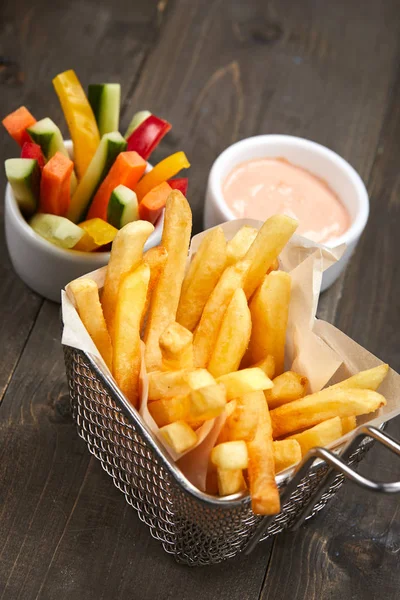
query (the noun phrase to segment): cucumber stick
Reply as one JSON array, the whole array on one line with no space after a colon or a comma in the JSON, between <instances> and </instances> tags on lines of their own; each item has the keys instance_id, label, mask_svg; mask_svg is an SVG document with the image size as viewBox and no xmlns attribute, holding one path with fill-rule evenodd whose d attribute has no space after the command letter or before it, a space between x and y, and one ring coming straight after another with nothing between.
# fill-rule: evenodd
<instances>
[{"instance_id":1,"label":"cucumber stick","mask_svg":"<svg viewBox=\"0 0 400 600\"><path fill-rule=\"evenodd\" d=\"M137 127L143 123L147 118L151 116L151 112L147 110L136 112L128 126L127 130L124 137L128 140L129 137Z\"/></svg>"},{"instance_id":2,"label":"cucumber stick","mask_svg":"<svg viewBox=\"0 0 400 600\"><path fill-rule=\"evenodd\" d=\"M113 190L108 204L107 215L107 220L110 224L119 229L131 222L139 219L139 214L137 197L134 191L123 185L119 185Z\"/></svg>"},{"instance_id":3,"label":"cucumber stick","mask_svg":"<svg viewBox=\"0 0 400 600\"><path fill-rule=\"evenodd\" d=\"M127 146L127 142L119 132L111 132L103 136L97 149L95 154L77 188L71 199L70 206L68 212L68 218L75 223L82 221L85 217L92 201L98 188L107 174L119 153L125 150Z\"/></svg>"},{"instance_id":4,"label":"cucumber stick","mask_svg":"<svg viewBox=\"0 0 400 600\"><path fill-rule=\"evenodd\" d=\"M30 221L30 225L35 232L48 241L62 248L69 249L73 248L81 239L85 234L84 230L70 221L66 218L54 215L39 213L34 216Z\"/></svg>"},{"instance_id":5,"label":"cucumber stick","mask_svg":"<svg viewBox=\"0 0 400 600\"><path fill-rule=\"evenodd\" d=\"M88 99L96 119L96 120L101 137L105 134L119 130L120 102L120 98L121 88L120 84L93 84L88 86Z\"/></svg>"},{"instance_id":6,"label":"cucumber stick","mask_svg":"<svg viewBox=\"0 0 400 600\"><path fill-rule=\"evenodd\" d=\"M5 161L5 172L14 194L16 200L22 212L27 215L33 214L37 208L39 197L40 175L40 169L37 160L24 158L16 158L14 159L9 159Z\"/></svg>"},{"instance_id":7,"label":"cucumber stick","mask_svg":"<svg viewBox=\"0 0 400 600\"><path fill-rule=\"evenodd\" d=\"M64 141L60 130L54 122L49 118L44 118L27 129L27 131L32 140L40 146L47 161L58 152L59 152L69 158L69 154L64 144ZM71 193L74 193L77 186L77 179L73 170L71 177Z\"/></svg>"}]
</instances>

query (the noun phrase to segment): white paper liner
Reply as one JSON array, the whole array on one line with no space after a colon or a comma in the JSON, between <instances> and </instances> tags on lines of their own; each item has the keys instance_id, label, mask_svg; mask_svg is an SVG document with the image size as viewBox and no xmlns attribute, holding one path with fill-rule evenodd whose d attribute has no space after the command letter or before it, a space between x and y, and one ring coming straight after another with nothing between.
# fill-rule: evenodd
<instances>
[{"instance_id":1,"label":"white paper liner","mask_svg":"<svg viewBox=\"0 0 400 600\"><path fill-rule=\"evenodd\" d=\"M292 287L287 333L285 367L307 376L312 392L319 391L329 382L339 381L359 371L381 364L380 360L327 322L315 319L323 271L339 259L345 249L344 245L334 249L328 249L298 235L294 235L280 255L280 269L291 273ZM201 490L205 492L205 486L209 455L224 423L224 416L208 421L197 430L198 444L186 453L176 454L165 442L148 410L148 382L144 363L142 359L141 378L141 401L139 413L148 426L189 480ZM62 313L64 326L62 344L96 355L108 375L108 369L82 323L75 308L73 296L68 287L62 293ZM391 369L379 391L387 398L387 405L372 415L358 418L358 424L367 423L378 425L400 414L400 376ZM250 225L259 229L263 223L248 218L225 223L221 225L227 240L231 239L243 225ZM106 266L84 276L94 279L100 290L104 284ZM202 239L207 232L202 232L192 238L188 259L189 265L192 254L196 252ZM351 432L329 446L334 447L351 437Z\"/></svg>"}]
</instances>

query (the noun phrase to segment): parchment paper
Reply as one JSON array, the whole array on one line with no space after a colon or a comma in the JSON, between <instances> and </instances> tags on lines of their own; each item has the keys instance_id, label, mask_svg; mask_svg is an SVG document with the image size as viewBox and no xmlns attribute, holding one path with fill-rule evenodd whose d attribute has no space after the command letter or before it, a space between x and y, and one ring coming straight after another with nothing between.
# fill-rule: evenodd
<instances>
[{"instance_id":1,"label":"parchment paper","mask_svg":"<svg viewBox=\"0 0 400 600\"><path fill-rule=\"evenodd\" d=\"M280 255L280 268L291 274L292 286L287 333L285 367L305 375L309 379L311 392L318 391L329 382L335 383L359 371L378 365L381 361L329 323L316 319L316 313L323 271L339 259L345 249L344 245L335 249L328 249L298 235L294 235ZM141 378L142 388L140 415L190 481L204 492L209 454L224 423L224 416L207 422L197 430L198 440L197 446L184 454L177 454L165 443L147 407L148 387L147 374L142 360ZM105 371L110 373L80 319L75 308L73 298L68 285L62 293L62 313L64 325L62 343L95 355L101 362ZM400 414L400 376L391 369L379 391L387 398L387 405L375 413L358 418L358 423L369 423L378 425ZM263 223L250 219L242 219L222 224L226 239L230 240L241 227L247 224L259 229ZM104 283L106 266L84 276L95 280L100 290ZM188 260L188 266L192 256L197 250L202 239L207 232L203 232L192 239ZM351 432L330 446L336 447L351 436Z\"/></svg>"}]
</instances>

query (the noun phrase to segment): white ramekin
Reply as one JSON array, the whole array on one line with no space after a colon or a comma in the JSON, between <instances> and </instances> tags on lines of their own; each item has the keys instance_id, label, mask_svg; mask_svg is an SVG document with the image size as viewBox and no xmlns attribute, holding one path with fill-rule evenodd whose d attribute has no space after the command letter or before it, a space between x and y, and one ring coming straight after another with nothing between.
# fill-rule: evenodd
<instances>
[{"instance_id":1,"label":"white ramekin","mask_svg":"<svg viewBox=\"0 0 400 600\"><path fill-rule=\"evenodd\" d=\"M11 186L7 184L5 194L5 222L6 242L11 261L15 271L26 285L39 294L50 300L57 302L61 302L61 290L72 280L107 264L110 256L110 252L95 252L89 253L59 248L37 234L28 224L21 213L12 191ZM160 243L163 226L163 215L157 221L154 231L149 238L144 249L146 250ZM67 149L71 152L71 142L66 142ZM149 164L148 170L152 169Z\"/></svg>"},{"instance_id":2,"label":"white ramekin","mask_svg":"<svg viewBox=\"0 0 400 600\"><path fill-rule=\"evenodd\" d=\"M310 140L284 135L261 135L242 140L234 144L221 153L212 166L209 176L206 196L204 222L205 228L210 228L223 222L237 218L225 202L222 190L223 183L230 172L235 166L247 160L265 157L282 157L294 164L308 170L324 180L334 190L349 212L351 220L351 224L348 230L341 236L331 242L325 244L332 249L344 243L347 247L340 260L329 268L323 275L322 291L328 288L339 276L346 266L367 223L369 212L369 200L366 188L359 175L350 164L337 154L331 150Z\"/></svg>"}]
</instances>

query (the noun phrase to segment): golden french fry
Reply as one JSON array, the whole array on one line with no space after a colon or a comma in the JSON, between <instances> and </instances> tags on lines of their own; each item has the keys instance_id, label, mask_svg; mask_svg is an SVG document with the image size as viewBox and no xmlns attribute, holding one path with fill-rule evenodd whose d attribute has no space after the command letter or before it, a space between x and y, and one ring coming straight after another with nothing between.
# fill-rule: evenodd
<instances>
[{"instance_id":1,"label":"golden french fry","mask_svg":"<svg viewBox=\"0 0 400 600\"><path fill-rule=\"evenodd\" d=\"M279 269L279 261L277 257L273 262L269 268L267 272L267 274L271 272Z\"/></svg>"},{"instance_id":2,"label":"golden french fry","mask_svg":"<svg viewBox=\"0 0 400 600\"><path fill-rule=\"evenodd\" d=\"M237 370L249 343L252 325L250 311L248 306L246 297L242 289L238 288L234 293L223 318L213 351L208 365L208 369L215 378Z\"/></svg>"},{"instance_id":3,"label":"golden french fry","mask_svg":"<svg viewBox=\"0 0 400 600\"><path fill-rule=\"evenodd\" d=\"M165 398L151 402L148 405L149 412L159 427L162 427L176 421L186 420L189 414L190 401L188 396L177 396L170 398Z\"/></svg>"},{"instance_id":4,"label":"golden french fry","mask_svg":"<svg viewBox=\"0 0 400 600\"><path fill-rule=\"evenodd\" d=\"M252 504L252 509L255 514L268 515L280 513L280 499L278 490L275 479L275 466L271 422L268 407L264 397L259 396L259 421L256 434L253 440L247 443L249 459L248 469L249 485Z\"/></svg>"},{"instance_id":5,"label":"golden french fry","mask_svg":"<svg viewBox=\"0 0 400 600\"><path fill-rule=\"evenodd\" d=\"M340 417L334 417L318 424L313 427L302 432L291 436L286 439L294 439L300 444L302 456L305 456L310 449L316 447L324 447L342 436L342 425Z\"/></svg>"},{"instance_id":6,"label":"golden french fry","mask_svg":"<svg viewBox=\"0 0 400 600\"><path fill-rule=\"evenodd\" d=\"M275 374L275 360L273 356L272 355L268 355L262 360L261 360L254 364L250 365L250 369L251 368L257 367L262 369L265 373L271 380L274 378Z\"/></svg>"},{"instance_id":7,"label":"golden french fry","mask_svg":"<svg viewBox=\"0 0 400 600\"><path fill-rule=\"evenodd\" d=\"M198 323L205 305L216 285L226 265L226 243L223 231L219 226L211 230L203 239L190 265L186 276L183 282L181 294L176 318L177 322L191 331L193 331Z\"/></svg>"},{"instance_id":8,"label":"golden french fry","mask_svg":"<svg viewBox=\"0 0 400 600\"><path fill-rule=\"evenodd\" d=\"M385 398L380 394L374 391L357 389L335 389L327 388L321 391L281 406L270 412L274 438L278 438L303 429L308 428L334 417L356 416L373 412L386 404Z\"/></svg>"},{"instance_id":9,"label":"golden french fry","mask_svg":"<svg viewBox=\"0 0 400 600\"><path fill-rule=\"evenodd\" d=\"M141 360L140 345L140 325L145 303L150 273L149 265L143 264L125 276L120 285L115 312L113 334L113 374L121 390L134 406L138 406L139 394L139 376Z\"/></svg>"},{"instance_id":10,"label":"golden french fry","mask_svg":"<svg viewBox=\"0 0 400 600\"><path fill-rule=\"evenodd\" d=\"M253 364L263 359L268 355L272 355L275 360L276 375L280 375L283 371L284 367L285 343L290 299L291 279L288 273L281 271L274 271L266 276L262 284L250 301L250 309L252 321L252 331L248 350L245 357L245 364Z\"/></svg>"},{"instance_id":11,"label":"golden french fry","mask_svg":"<svg viewBox=\"0 0 400 600\"><path fill-rule=\"evenodd\" d=\"M389 368L389 364L383 364L376 367L363 371L362 371L339 383L330 386L330 389L354 389L358 388L363 389L377 390L387 375Z\"/></svg>"},{"instance_id":12,"label":"golden french fry","mask_svg":"<svg viewBox=\"0 0 400 600\"><path fill-rule=\"evenodd\" d=\"M209 386L215 385L216 381L209 371L205 369L198 368L188 372L187 377L187 382L191 390L197 390Z\"/></svg>"},{"instance_id":13,"label":"golden french fry","mask_svg":"<svg viewBox=\"0 0 400 600\"><path fill-rule=\"evenodd\" d=\"M129 272L135 269L141 263L144 244L150 235L154 230L154 226L150 223L146 221L135 221L124 226L117 234L113 242L110 258L107 269L105 281L101 299L104 315L111 338L113 337L113 327L119 287L123 277Z\"/></svg>"},{"instance_id":14,"label":"golden french fry","mask_svg":"<svg viewBox=\"0 0 400 600\"><path fill-rule=\"evenodd\" d=\"M258 230L250 226L244 225L227 244L226 248L227 258L227 265L229 266L236 263L244 257L257 236Z\"/></svg>"},{"instance_id":15,"label":"golden french fry","mask_svg":"<svg viewBox=\"0 0 400 600\"><path fill-rule=\"evenodd\" d=\"M224 428L227 441L233 441L238 440L251 441L254 437L257 429L259 417L259 407L261 402L265 401L263 391L257 391L255 392L250 392L236 399L236 406L232 413L226 420Z\"/></svg>"},{"instance_id":16,"label":"golden french fry","mask_svg":"<svg viewBox=\"0 0 400 600\"><path fill-rule=\"evenodd\" d=\"M162 334L159 341L162 357L162 368L165 370L178 370L186 368L190 369L194 369L193 350L193 335L190 331L179 324L173 321Z\"/></svg>"},{"instance_id":17,"label":"golden french fry","mask_svg":"<svg viewBox=\"0 0 400 600\"><path fill-rule=\"evenodd\" d=\"M253 392L272 388L273 384L272 382L260 368L249 368L227 374L217 378L217 383L223 383L226 389L228 401L240 397L249 392Z\"/></svg>"},{"instance_id":18,"label":"golden french fry","mask_svg":"<svg viewBox=\"0 0 400 600\"><path fill-rule=\"evenodd\" d=\"M177 421L160 428L159 431L167 443L169 445L178 453L182 453L196 445L197 441L197 435L187 423L183 421Z\"/></svg>"},{"instance_id":19,"label":"golden french fry","mask_svg":"<svg viewBox=\"0 0 400 600\"><path fill-rule=\"evenodd\" d=\"M211 375L206 369L199 369L191 370L185 369L177 371L154 371L148 374L149 386L148 398L150 402L156 400L189 394L192 390L217 383Z\"/></svg>"},{"instance_id":20,"label":"golden french fry","mask_svg":"<svg viewBox=\"0 0 400 600\"><path fill-rule=\"evenodd\" d=\"M224 314L235 292L238 288L242 287L245 275L250 263L241 261L233 266L226 268L206 303L194 336L194 349L195 365L198 367L206 367L211 357L213 351Z\"/></svg>"},{"instance_id":21,"label":"golden french fry","mask_svg":"<svg viewBox=\"0 0 400 600\"><path fill-rule=\"evenodd\" d=\"M298 399L304 397L306 394L308 383L308 379L304 376L292 371L286 371L274 379L273 380L273 389L265 391L265 396L270 410L287 403Z\"/></svg>"},{"instance_id":22,"label":"golden french fry","mask_svg":"<svg viewBox=\"0 0 400 600\"><path fill-rule=\"evenodd\" d=\"M248 450L245 441L230 441L220 444L219 444L212 449L210 457L211 463L218 468L226 470L246 469L248 466Z\"/></svg>"},{"instance_id":23,"label":"golden french fry","mask_svg":"<svg viewBox=\"0 0 400 600\"><path fill-rule=\"evenodd\" d=\"M169 324L175 321L188 252L192 223L192 216L189 204L181 192L173 190L167 200L165 211L164 226L161 244L169 253L163 270L153 291L144 336L146 347L145 357L147 370L152 371L161 368L161 351L159 345L160 336Z\"/></svg>"},{"instance_id":24,"label":"golden french fry","mask_svg":"<svg viewBox=\"0 0 400 600\"><path fill-rule=\"evenodd\" d=\"M263 280L265 275L295 231L298 225L297 221L285 215L276 214L265 221L258 234L245 256L245 260L251 260L251 265L246 276L244 288L247 298L250 298Z\"/></svg>"},{"instance_id":25,"label":"golden french fry","mask_svg":"<svg viewBox=\"0 0 400 600\"><path fill-rule=\"evenodd\" d=\"M190 395L189 414L187 419L193 426L192 421L196 422L215 418L224 411L226 404L226 392L225 387L221 384L212 384L192 391Z\"/></svg>"},{"instance_id":26,"label":"golden french fry","mask_svg":"<svg viewBox=\"0 0 400 600\"><path fill-rule=\"evenodd\" d=\"M97 284L91 279L87 278L84 278L73 281L69 286L74 296L79 316L93 341L109 369L112 370L112 348L111 339L105 321L101 304L99 298L99 292Z\"/></svg>"},{"instance_id":27,"label":"golden french fry","mask_svg":"<svg viewBox=\"0 0 400 600\"><path fill-rule=\"evenodd\" d=\"M142 319L141 330L142 331L150 305L152 293L165 266L168 254L167 250L162 246L157 246L152 248L151 248L143 254L143 261L149 265L150 269L150 278L143 317Z\"/></svg>"},{"instance_id":28,"label":"golden french fry","mask_svg":"<svg viewBox=\"0 0 400 600\"><path fill-rule=\"evenodd\" d=\"M221 469L217 468L217 474L218 492L219 496L225 496L237 493L243 491L247 488L242 469Z\"/></svg>"},{"instance_id":29,"label":"golden french fry","mask_svg":"<svg viewBox=\"0 0 400 600\"><path fill-rule=\"evenodd\" d=\"M341 418L342 426L342 435L344 435L355 429L357 426L357 421L355 416L351 416L347 417L343 417Z\"/></svg>"},{"instance_id":30,"label":"golden french fry","mask_svg":"<svg viewBox=\"0 0 400 600\"><path fill-rule=\"evenodd\" d=\"M273 442L274 457L275 463L275 472L278 473L288 468L302 460L302 453L300 445L296 439L285 439L285 440Z\"/></svg>"}]
</instances>

